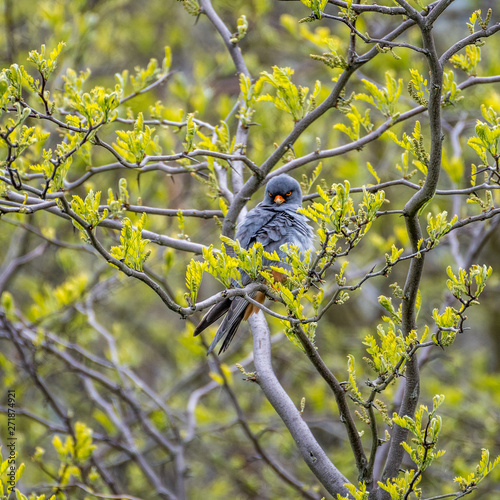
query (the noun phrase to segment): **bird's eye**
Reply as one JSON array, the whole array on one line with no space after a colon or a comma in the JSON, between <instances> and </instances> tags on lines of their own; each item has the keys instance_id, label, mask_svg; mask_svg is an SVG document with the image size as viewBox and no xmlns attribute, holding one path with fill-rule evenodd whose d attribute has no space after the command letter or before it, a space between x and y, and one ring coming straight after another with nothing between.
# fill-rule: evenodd
<instances>
[{"instance_id":1,"label":"bird's eye","mask_svg":"<svg viewBox=\"0 0 500 500\"><path fill-rule=\"evenodd\" d=\"M271 192L268 192L268 194L271 198L272 196Z\"/></svg>"},{"instance_id":2,"label":"bird's eye","mask_svg":"<svg viewBox=\"0 0 500 500\"><path fill-rule=\"evenodd\" d=\"M286 192L286 196L290 196L291 195L291 191L290 190L287 194Z\"/></svg>"}]
</instances>

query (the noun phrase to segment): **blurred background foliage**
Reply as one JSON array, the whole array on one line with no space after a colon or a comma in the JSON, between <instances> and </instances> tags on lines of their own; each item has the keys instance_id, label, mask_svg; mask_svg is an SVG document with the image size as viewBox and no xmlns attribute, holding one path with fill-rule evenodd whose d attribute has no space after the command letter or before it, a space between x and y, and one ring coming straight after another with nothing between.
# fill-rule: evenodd
<instances>
[{"instance_id":1,"label":"blurred background foliage","mask_svg":"<svg viewBox=\"0 0 500 500\"><path fill-rule=\"evenodd\" d=\"M122 276L85 248L71 224L42 211L30 216L10 215L1 218L0 257L5 266L16 247L24 254L44 242L35 232L25 231L26 224L37 228L46 237L66 242L64 247L53 245L11 277L6 287L25 317L37 327L110 360L109 344L84 313L86 300L92 304L97 322L115 337L118 361L135 372L168 405L181 432L188 402L200 389L203 394L196 408L196 435L187 447L188 498L294 498L298 495L267 468L243 434L226 392L220 388L212 360L205 357L210 331L203 342L192 338L193 323L181 320L166 309L156 295L139 281ZM165 46L171 47L173 74L167 83L131 100L119 108L120 118L152 117L151 108L160 103L162 117L182 122L188 113L214 125L231 113L240 91L231 59L207 18L189 16L178 2L114 0L63 0L55 1L5 0L0 3L0 62L3 68L13 63L25 64L28 52L45 44L50 51L62 40L66 43L50 90L62 89L67 71L92 71L84 86L114 88L116 74L134 74L136 66L146 67L151 58L163 59ZM500 235L497 231L492 234L474 263L491 265L495 269L479 306L470 313L467 332L447 351L433 351L422 373L422 403L429 403L435 393L445 394L444 431L439 446L448 451L436 466L425 473L424 482L437 494L456 490L451 480L478 461L482 446L496 456L500 451L500 312L498 307ZM345 52L350 34L345 26L330 22L296 24L309 13L300 2L264 0L214 0L214 7L232 30L243 13L249 22L248 35L239 43L253 78L277 65L294 68L294 82L313 89L316 79L323 83L318 103L327 96L338 73L308 56L327 51L323 38L332 37L341 53ZM355 481L356 471L334 401L323 381L319 379L302 352L284 338L279 321L268 317L274 335L273 362L277 374L297 405L305 396L304 418L340 470ZM408 266L402 264L388 277L369 281L344 305L332 308L317 330L316 343L329 367L344 381L349 352L355 356L358 381L373 377L364 361L363 337L374 332L384 313L376 297L391 294L390 283L403 284ZM315 483L288 434L256 384L245 381L233 364L246 362L252 345L246 325L222 360L251 429L262 436L264 447L306 483ZM73 192L82 196L90 189L118 192L119 178L126 178L131 203L157 207L219 209L219 196L194 176L170 176L159 170L139 174L122 170L93 177ZM466 141L473 133L481 102L500 111L500 90L497 84L467 89L462 100L444 110L445 158L452 174L442 173L440 189L469 186L471 164L479 161ZM385 136L360 150L323 161L320 177L330 184L348 179L353 187L376 182L366 165L369 161L382 181L398 178L402 149ZM56 358L42 352L37 357L39 373L74 417L98 433L119 437L119 431L104 412L87 400L80 377ZM18 419L19 456L27 466L21 482L24 491L47 493L61 463L53 443L54 433L31 417ZM456 246L465 253L475 234L471 225L427 255L419 323L432 324L432 311L446 300L446 265L457 269ZM394 242L399 248L408 244L402 217L379 218L364 241L349 257L348 278L354 280L382 260ZM362 77L383 85L385 70L404 82L400 104L402 112L414 105L406 89L412 67L427 75L425 60L403 49L395 49L398 59L390 53L380 55L349 84L348 93L363 90ZM3 388L16 388L19 405L43 419L54 420L54 415L32 380L22 371L15 351L1 339L0 364ZM294 126L291 117L262 102L255 113L247 154L259 165ZM149 216L148 230L205 244L218 244L219 222L215 219L186 218L180 228L178 218ZM150 244L149 270L182 302L185 268L192 255ZM95 453L112 465L127 493L148 499L148 483L138 466L119 451L97 440ZM449 46L451 32L457 40L467 35L466 22L474 9L488 7L488 2L459 0L436 26L440 52ZM307 130L293 147L296 157L315 150L317 137L324 147L333 148L349 141L327 114ZM80 154L71 167L70 179L78 179L88 168L113 162L109 152L94 148L87 156ZM178 127L158 126L159 145L165 154L181 151L185 133ZM436 198L428 209L435 213L444 210L461 217L478 213L478 207L461 204L449 196ZM484 45L477 75L500 75L496 39ZM173 432L162 411L147 399L142 400L156 427L168 436ZM362 16L356 27L375 36L388 28L374 14ZM412 192L409 188L387 188L388 209L400 209ZM474 498L500 499L499 472L476 492ZM151 446L151 459L162 474L171 474L167 457ZM219 290L219 284L205 276L200 294L204 298ZM107 126L104 139L116 143L116 130L126 127L122 122ZM78 490L60 491L61 498L84 498L86 494ZM395 126L395 134L412 133L414 122ZM54 147L59 139L54 127L45 147ZM139 447L148 447L150 441L139 433L135 436ZM310 175L316 164L293 173L300 181L302 174ZM102 238L112 244L118 235L103 230ZM386 119L372 108L372 121L378 125ZM36 164L40 152L32 151L25 161ZM384 395L389 406L396 392L395 386ZM454 68L456 82L468 77ZM418 171L411 180L417 183L424 178ZM118 375L109 370L106 375L119 382ZM235 116L228 123L234 134ZM407 41L419 44L410 32Z\"/></svg>"}]
</instances>

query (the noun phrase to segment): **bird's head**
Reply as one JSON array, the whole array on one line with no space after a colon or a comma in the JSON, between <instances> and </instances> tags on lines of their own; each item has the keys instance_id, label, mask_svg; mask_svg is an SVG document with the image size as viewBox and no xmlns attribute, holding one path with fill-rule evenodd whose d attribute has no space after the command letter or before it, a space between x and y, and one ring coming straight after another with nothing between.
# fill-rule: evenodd
<instances>
[{"instance_id":1,"label":"bird's head","mask_svg":"<svg viewBox=\"0 0 500 500\"><path fill-rule=\"evenodd\" d=\"M288 208L292 206L297 207L301 205L302 201L302 194L299 182L288 175L282 174L271 179L266 186L266 192L264 196L263 204L267 206L280 207L283 209Z\"/></svg>"}]
</instances>

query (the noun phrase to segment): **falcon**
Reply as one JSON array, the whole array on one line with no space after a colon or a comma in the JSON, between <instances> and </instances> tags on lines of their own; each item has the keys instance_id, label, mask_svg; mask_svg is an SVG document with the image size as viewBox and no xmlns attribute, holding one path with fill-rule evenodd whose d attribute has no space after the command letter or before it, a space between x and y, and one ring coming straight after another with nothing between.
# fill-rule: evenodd
<instances>
[{"instance_id":1,"label":"falcon","mask_svg":"<svg viewBox=\"0 0 500 500\"><path fill-rule=\"evenodd\" d=\"M236 238L244 249L248 249L258 242L262 244L265 251L272 253L276 251L281 260L285 260L284 252L279 248L285 244L296 244L300 251L300 256L304 256L306 251L313 248L313 233L304 215L297 213L297 209L302 206L302 194L299 182L288 175L282 174L271 179L267 185L263 201L247 213L245 219L239 224L236 234ZM233 338L242 320L247 319L253 313L258 311L258 307L251 304L242 297L231 297L219 302L208 311L194 331L195 337L225 314L226 314L208 350L207 356L212 351L222 338L224 338L219 354L227 349ZM246 274L242 273L242 286L248 285L251 280ZM261 292L257 292L261 297L255 296L256 300L263 303L265 297ZM271 261L264 258L263 265L271 265ZM290 267L282 261L281 266L285 268Z\"/></svg>"}]
</instances>

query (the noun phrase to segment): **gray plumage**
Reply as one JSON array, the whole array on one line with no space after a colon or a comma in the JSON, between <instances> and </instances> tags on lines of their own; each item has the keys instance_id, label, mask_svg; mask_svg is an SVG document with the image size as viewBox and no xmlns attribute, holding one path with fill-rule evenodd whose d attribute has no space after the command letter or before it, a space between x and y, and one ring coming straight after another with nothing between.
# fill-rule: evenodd
<instances>
[{"instance_id":1,"label":"gray plumage","mask_svg":"<svg viewBox=\"0 0 500 500\"><path fill-rule=\"evenodd\" d=\"M262 243L264 250L271 253L276 251L280 258L284 260L285 255L279 248L285 244L296 244L302 257L308 249L313 249L313 232L307 221L306 217L296 211L302 204L302 195L299 182L284 173L271 179L267 185L263 201L247 213L246 217L238 227L235 237L246 250L258 242ZM249 304L243 297L236 297L226 299L213 306L207 313L196 328L194 334L196 336L227 312L226 316L217 331L208 351L209 354L221 339L225 337L219 353L226 350L233 338ZM242 273L242 284L247 285L251 280ZM271 262L264 258L263 265L278 265L275 261ZM281 267L288 267L283 261Z\"/></svg>"}]
</instances>

